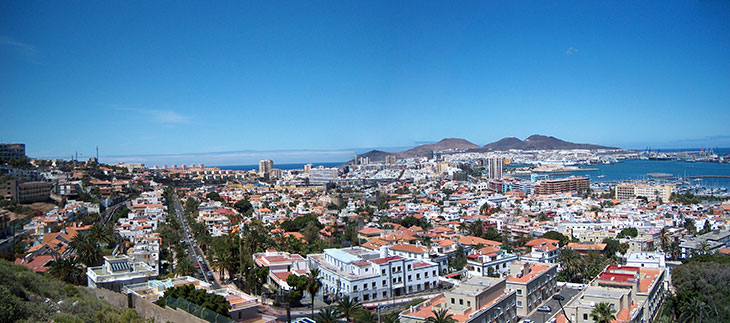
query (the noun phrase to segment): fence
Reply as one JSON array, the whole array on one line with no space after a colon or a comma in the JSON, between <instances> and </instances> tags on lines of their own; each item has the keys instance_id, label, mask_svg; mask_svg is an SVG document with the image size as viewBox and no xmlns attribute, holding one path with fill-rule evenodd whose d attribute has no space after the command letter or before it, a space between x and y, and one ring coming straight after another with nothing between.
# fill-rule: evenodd
<instances>
[{"instance_id":1,"label":"fence","mask_svg":"<svg viewBox=\"0 0 730 323\"><path fill-rule=\"evenodd\" d=\"M234 323L235 321L225 316L211 310L190 302L184 299L172 297L169 296L165 298L165 305L176 309L180 309L185 311L193 315L209 322L216 323Z\"/></svg>"}]
</instances>

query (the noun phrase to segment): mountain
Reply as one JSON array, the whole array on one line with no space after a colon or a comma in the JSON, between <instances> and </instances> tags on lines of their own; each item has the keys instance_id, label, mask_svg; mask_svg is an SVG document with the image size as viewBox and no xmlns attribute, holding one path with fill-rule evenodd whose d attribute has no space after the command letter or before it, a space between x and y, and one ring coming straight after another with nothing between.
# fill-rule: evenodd
<instances>
[{"instance_id":1,"label":"mountain","mask_svg":"<svg viewBox=\"0 0 730 323\"><path fill-rule=\"evenodd\" d=\"M432 155L433 151L458 150L464 150L479 148L479 146L464 139L456 138L446 138L436 143L417 146L411 149L401 152L397 154L399 158L429 157Z\"/></svg>"},{"instance_id":2,"label":"mountain","mask_svg":"<svg viewBox=\"0 0 730 323\"><path fill-rule=\"evenodd\" d=\"M446 138L436 143L420 145L402 152L388 152L377 150L373 150L356 156L361 157L367 157L374 162L380 162L384 161L386 156L393 155L397 156L399 159L419 157L431 157L434 151L458 151L475 152L498 151L504 151L512 149L521 150L548 150L571 149L620 149L620 148L600 146L601 145L572 143L551 136L537 135L528 136L524 141L514 137L507 137L486 145L482 147L460 138ZM352 164L354 160L351 160L344 165Z\"/></svg>"},{"instance_id":3,"label":"mountain","mask_svg":"<svg viewBox=\"0 0 730 323\"><path fill-rule=\"evenodd\" d=\"M522 150L547 150L570 149L620 149L615 147L609 147L591 144L583 144L568 142L551 136L537 135L538 134L528 137L523 141L514 137L508 137L484 146L484 150L493 151L507 150L511 149Z\"/></svg>"},{"instance_id":4,"label":"mountain","mask_svg":"<svg viewBox=\"0 0 730 323\"><path fill-rule=\"evenodd\" d=\"M379 150L372 150L370 151L362 154L358 154L357 157L368 157L370 161L377 162L382 162L384 161L386 156L398 154L396 153L391 153Z\"/></svg>"}]
</instances>

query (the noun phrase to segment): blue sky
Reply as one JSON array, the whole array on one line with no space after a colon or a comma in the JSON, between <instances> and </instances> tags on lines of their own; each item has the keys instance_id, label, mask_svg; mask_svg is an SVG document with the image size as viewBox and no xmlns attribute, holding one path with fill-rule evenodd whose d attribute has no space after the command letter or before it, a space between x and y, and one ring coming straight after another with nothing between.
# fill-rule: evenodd
<instances>
[{"instance_id":1,"label":"blue sky","mask_svg":"<svg viewBox=\"0 0 730 323\"><path fill-rule=\"evenodd\" d=\"M468 3L408 1L345 1L169 2L136 1L118 2L57 2L1 1L0 6L0 142L26 142L28 154L35 157L66 157L77 151L89 157L97 144L108 159L144 160L149 163L180 159L208 163L250 163L269 155L284 162L346 160L353 152L372 147L401 147L459 136L481 145L509 136L524 138L537 132L567 140L632 148L663 147L730 146L730 3L726 1L548 1L490 1ZM214 159L212 152L238 152L223 161Z\"/></svg>"}]
</instances>

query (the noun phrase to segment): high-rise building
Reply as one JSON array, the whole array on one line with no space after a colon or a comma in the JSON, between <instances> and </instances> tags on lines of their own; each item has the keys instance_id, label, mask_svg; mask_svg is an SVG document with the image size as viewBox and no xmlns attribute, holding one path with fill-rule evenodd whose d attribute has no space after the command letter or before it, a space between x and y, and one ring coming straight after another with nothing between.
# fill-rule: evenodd
<instances>
[{"instance_id":1,"label":"high-rise building","mask_svg":"<svg viewBox=\"0 0 730 323\"><path fill-rule=\"evenodd\" d=\"M535 185L534 190L535 194L541 195L552 194L575 191L579 192L588 190L590 186L590 179L583 177L570 177L566 178L554 179L540 181Z\"/></svg>"},{"instance_id":2,"label":"high-rise building","mask_svg":"<svg viewBox=\"0 0 730 323\"><path fill-rule=\"evenodd\" d=\"M649 201L655 201L659 199L665 201L669 201L671 197L671 194L676 192L676 186L671 184L661 185L631 184L620 184L615 187L616 198L620 200L629 200L641 197L645 197Z\"/></svg>"},{"instance_id":3,"label":"high-rise building","mask_svg":"<svg viewBox=\"0 0 730 323\"><path fill-rule=\"evenodd\" d=\"M272 169L273 169L273 165L274 165L272 160L261 160L259 163L259 175L262 176L267 176Z\"/></svg>"},{"instance_id":4,"label":"high-rise building","mask_svg":"<svg viewBox=\"0 0 730 323\"><path fill-rule=\"evenodd\" d=\"M394 155L389 155L385 156L385 163L388 164L395 164L397 160L397 157Z\"/></svg>"},{"instance_id":5,"label":"high-rise building","mask_svg":"<svg viewBox=\"0 0 730 323\"><path fill-rule=\"evenodd\" d=\"M324 185L333 182L337 177L338 172L337 168L325 168L321 166L319 167L310 169L309 174L309 185Z\"/></svg>"},{"instance_id":6,"label":"high-rise building","mask_svg":"<svg viewBox=\"0 0 730 323\"><path fill-rule=\"evenodd\" d=\"M6 160L15 159L21 159L26 157L25 152L25 144L17 143L4 144L0 143L0 159Z\"/></svg>"},{"instance_id":7,"label":"high-rise building","mask_svg":"<svg viewBox=\"0 0 730 323\"><path fill-rule=\"evenodd\" d=\"M310 170L311 170L313 165L311 163L309 164L305 164L304 167L304 172L305 174L309 174Z\"/></svg>"},{"instance_id":8,"label":"high-rise building","mask_svg":"<svg viewBox=\"0 0 730 323\"><path fill-rule=\"evenodd\" d=\"M503 158L490 158L486 160L485 166L487 171L487 178L492 179L498 179L502 178L503 174Z\"/></svg>"}]
</instances>

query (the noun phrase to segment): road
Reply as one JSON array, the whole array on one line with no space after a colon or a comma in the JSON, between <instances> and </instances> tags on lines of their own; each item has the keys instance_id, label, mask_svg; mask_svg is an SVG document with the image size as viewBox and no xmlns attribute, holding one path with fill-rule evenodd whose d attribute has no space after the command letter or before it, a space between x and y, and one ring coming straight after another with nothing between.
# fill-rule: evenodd
<instances>
[{"instance_id":1,"label":"road","mask_svg":"<svg viewBox=\"0 0 730 323\"><path fill-rule=\"evenodd\" d=\"M561 308L557 301L551 297L540 306L546 305L551 307L551 312L539 312L535 310L528 316L528 320L529 319L536 323L543 323L551 318L561 310ZM577 295L580 291L579 289L571 288L566 286L559 291L559 294L563 296L565 300L560 302L565 306L571 299Z\"/></svg>"},{"instance_id":2,"label":"road","mask_svg":"<svg viewBox=\"0 0 730 323\"><path fill-rule=\"evenodd\" d=\"M212 284L215 289L220 288L221 284L214 278L210 279L207 274L210 270L210 267L204 254L192 236L189 226L184 215L184 211L178 198L173 193L173 201L169 205L175 209L175 213L180 223L183 230L182 234L186 247L187 245L188 256L192 264L197 265L198 275L199 277L207 282Z\"/></svg>"}]
</instances>

